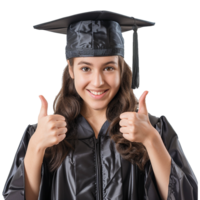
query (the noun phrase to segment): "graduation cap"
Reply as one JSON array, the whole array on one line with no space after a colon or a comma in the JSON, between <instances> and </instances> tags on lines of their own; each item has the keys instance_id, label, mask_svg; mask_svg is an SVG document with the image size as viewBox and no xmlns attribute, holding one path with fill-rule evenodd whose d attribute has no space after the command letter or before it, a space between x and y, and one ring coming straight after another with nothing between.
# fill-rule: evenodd
<instances>
[{"instance_id":1,"label":"graduation cap","mask_svg":"<svg viewBox=\"0 0 200 200\"><path fill-rule=\"evenodd\" d=\"M121 14L108 11L90 11L92 12L87 12L69 16L52 21L37 25L33 26L35 29L44 30L67 35L67 44L65 48L65 54L67 59L74 57L84 57L103 56L120 55L124 58L124 41L122 33L133 29L133 51L132 74L132 89L139 88L139 67L138 46L138 42L137 29L146 26L151 26L156 23L146 21L132 17L129 17Z\"/></svg>"}]
</instances>

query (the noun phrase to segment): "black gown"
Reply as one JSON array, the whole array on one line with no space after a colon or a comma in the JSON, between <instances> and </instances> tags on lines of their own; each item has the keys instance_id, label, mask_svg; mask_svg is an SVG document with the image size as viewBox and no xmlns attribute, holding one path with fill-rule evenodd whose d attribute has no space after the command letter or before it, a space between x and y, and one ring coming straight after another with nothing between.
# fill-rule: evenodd
<instances>
[{"instance_id":1,"label":"black gown","mask_svg":"<svg viewBox=\"0 0 200 200\"><path fill-rule=\"evenodd\" d=\"M38 200L123 200L162 200L158 191L155 177L150 160L145 164L145 173L141 173L137 165L133 164L126 160L122 159L120 154L116 151L114 142L105 133L109 125L107 120L102 126L97 139L95 137L93 130L87 120L80 114L77 116L78 124L77 128L78 139L75 144L75 151L71 151L56 171L49 173L46 163L43 161L41 171L41 180ZM172 159L170 176L168 188L168 196L167 200L198 200L198 183L194 173L183 151L177 135L165 116L157 117L149 114L150 122L159 133L165 146L169 153ZM2 196L7 200L25 200L25 192L24 159L30 138L36 129L37 124L28 125L23 135L13 161L13 163L3 189Z\"/></svg>"}]
</instances>

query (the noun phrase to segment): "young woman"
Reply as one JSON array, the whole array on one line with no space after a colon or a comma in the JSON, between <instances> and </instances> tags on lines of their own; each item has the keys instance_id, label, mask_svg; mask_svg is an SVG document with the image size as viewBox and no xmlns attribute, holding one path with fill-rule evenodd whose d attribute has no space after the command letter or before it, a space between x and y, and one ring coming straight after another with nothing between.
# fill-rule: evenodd
<instances>
[{"instance_id":1,"label":"young woman","mask_svg":"<svg viewBox=\"0 0 200 200\"><path fill-rule=\"evenodd\" d=\"M132 72L122 56L117 51L107 56L73 55L67 61L67 66L64 70L61 89L54 102L54 115L47 115L47 102L44 97L40 96L42 104L37 124L28 125L24 133L15 156L9 175L4 186L3 195L5 199L30 200L59 200L63 199L72 200L86 199L91 200L95 199L102 200L106 199L119 200L140 200L144 199L155 200L168 199L185 200L197 200L198 182L185 156L177 135L165 116L156 117L148 113L145 101L148 91L144 92L138 101L131 88L132 80ZM82 25L76 23L69 26L74 29ZM113 22L112 27L117 24Z\"/></svg>"}]
</instances>

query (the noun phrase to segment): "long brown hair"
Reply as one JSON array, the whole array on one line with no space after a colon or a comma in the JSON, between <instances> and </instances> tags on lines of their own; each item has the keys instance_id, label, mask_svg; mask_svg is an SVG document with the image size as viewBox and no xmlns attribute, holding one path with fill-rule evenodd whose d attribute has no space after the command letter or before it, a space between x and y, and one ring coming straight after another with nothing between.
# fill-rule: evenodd
<instances>
[{"instance_id":1,"label":"long brown hair","mask_svg":"<svg viewBox=\"0 0 200 200\"><path fill-rule=\"evenodd\" d=\"M115 143L117 151L121 154L122 158L129 160L132 164L136 163L140 170L144 172L144 167L146 163L149 159L148 153L145 147L142 143L132 142L129 141L124 138L119 130L120 128L119 123L120 119L119 117L121 113L131 111L137 112L139 103L132 90L131 86L132 76L132 72L129 66L125 61L123 57L118 56L118 61L120 69L120 81L121 85L118 91L114 97L109 103L107 107L106 114L107 119L110 123L110 124L107 130L111 138ZM55 99L53 105L54 114L60 114L66 118L67 128L68 130L65 139L58 144L53 146L46 149L44 157L48 164L49 171L51 172L57 169L68 154L72 149L73 151L75 147L76 133L76 122L75 118L79 115L83 101L82 99L76 91L74 84L74 79L72 79L69 73L69 66L67 65L63 72L62 83L62 87ZM69 59L70 66L74 66L74 58Z\"/></svg>"}]
</instances>

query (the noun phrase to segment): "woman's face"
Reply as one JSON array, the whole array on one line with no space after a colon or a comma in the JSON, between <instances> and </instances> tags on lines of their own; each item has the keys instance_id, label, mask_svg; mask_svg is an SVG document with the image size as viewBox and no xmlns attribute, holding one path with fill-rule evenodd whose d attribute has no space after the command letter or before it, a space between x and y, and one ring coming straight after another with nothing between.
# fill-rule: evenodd
<instances>
[{"instance_id":1,"label":"woman's face","mask_svg":"<svg viewBox=\"0 0 200 200\"><path fill-rule=\"evenodd\" d=\"M69 60L67 60L68 63L70 76L74 79L75 88L78 93L84 101L85 106L88 106L93 109L97 110L101 110L106 109L109 102L111 101L118 91L120 86L120 69L118 63L118 56L107 56L103 57L78 57L74 58L74 65L73 70L69 64ZM91 94L91 92L103 92L103 94Z\"/></svg>"}]
</instances>

